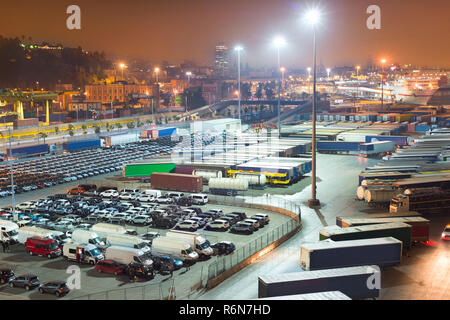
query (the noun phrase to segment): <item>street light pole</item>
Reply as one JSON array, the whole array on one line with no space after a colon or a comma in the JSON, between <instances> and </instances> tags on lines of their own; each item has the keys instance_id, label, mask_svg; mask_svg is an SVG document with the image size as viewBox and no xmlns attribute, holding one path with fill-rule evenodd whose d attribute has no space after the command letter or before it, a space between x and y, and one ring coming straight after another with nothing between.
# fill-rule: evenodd
<instances>
[{"instance_id":1,"label":"street light pole","mask_svg":"<svg viewBox=\"0 0 450 320\"><path fill-rule=\"evenodd\" d=\"M312 194L311 198L308 202L308 206L311 208L315 208L320 207L320 202L317 198L316 187L316 105L317 101L316 82L316 73L317 69L316 64L316 23L318 22L320 13L316 10L312 10L307 13L307 17L311 24L313 28L313 89L312 112L312 169L311 182Z\"/></svg>"},{"instance_id":2,"label":"street light pole","mask_svg":"<svg viewBox=\"0 0 450 320\"><path fill-rule=\"evenodd\" d=\"M381 87L382 91L381 100L381 110L383 110L384 104L384 65L386 61L385 59L382 59L382 64L381 81Z\"/></svg>"},{"instance_id":3,"label":"street light pole","mask_svg":"<svg viewBox=\"0 0 450 320\"><path fill-rule=\"evenodd\" d=\"M240 54L243 49L241 46L237 46L236 45L235 50L237 53L238 74L238 116L241 123L241 97L240 78Z\"/></svg>"},{"instance_id":4,"label":"street light pole","mask_svg":"<svg viewBox=\"0 0 450 320\"><path fill-rule=\"evenodd\" d=\"M278 45L277 52L278 70L278 112L278 126L279 138L281 135L281 126L280 117L281 99L281 72L280 53L280 48Z\"/></svg>"}]
</instances>

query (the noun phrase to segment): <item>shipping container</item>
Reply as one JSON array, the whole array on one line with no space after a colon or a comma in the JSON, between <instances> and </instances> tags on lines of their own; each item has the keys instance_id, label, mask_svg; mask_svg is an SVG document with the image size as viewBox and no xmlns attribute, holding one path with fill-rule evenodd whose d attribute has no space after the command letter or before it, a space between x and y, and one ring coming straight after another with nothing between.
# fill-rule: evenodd
<instances>
[{"instance_id":1,"label":"shipping container","mask_svg":"<svg viewBox=\"0 0 450 320\"><path fill-rule=\"evenodd\" d=\"M138 142L139 140L139 134L137 133L119 133L121 134L116 134L100 136L100 138L102 146L106 147L110 147L116 145L121 145L129 143Z\"/></svg>"},{"instance_id":2,"label":"shipping container","mask_svg":"<svg viewBox=\"0 0 450 320\"><path fill-rule=\"evenodd\" d=\"M165 173L169 173L174 172L176 167L175 163L171 163L169 162L165 163L157 162L141 161L130 163L123 165L123 176L128 178L131 177L150 177L152 173L159 172Z\"/></svg>"},{"instance_id":3,"label":"shipping container","mask_svg":"<svg viewBox=\"0 0 450 320\"><path fill-rule=\"evenodd\" d=\"M180 174L172 173L160 173L156 172L151 174L150 179L152 188L162 190L167 190L185 192L199 193L203 191L202 176L197 176Z\"/></svg>"},{"instance_id":4,"label":"shipping container","mask_svg":"<svg viewBox=\"0 0 450 320\"><path fill-rule=\"evenodd\" d=\"M395 147L394 143L391 141L378 141L374 142L368 143L363 143L359 145L359 150L361 154L370 155L382 154L383 153L390 152L394 151Z\"/></svg>"},{"instance_id":5,"label":"shipping container","mask_svg":"<svg viewBox=\"0 0 450 320\"><path fill-rule=\"evenodd\" d=\"M247 191L249 185L248 180L243 179L229 178L211 178L208 184L210 192L214 194L225 195L234 195L238 192Z\"/></svg>"},{"instance_id":6,"label":"shipping container","mask_svg":"<svg viewBox=\"0 0 450 320\"><path fill-rule=\"evenodd\" d=\"M366 239L388 237L393 237L403 242L403 248L407 250L411 247L412 241L412 230L411 226L405 223L384 223L386 224L365 225L365 226L342 228L338 229L325 227L320 233L320 240L330 239L334 241L356 240L361 239Z\"/></svg>"},{"instance_id":7,"label":"shipping container","mask_svg":"<svg viewBox=\"0 0 450 320\"><path fill-rule=\"evenodd\" d=\"M39 121L38 118L26 118L28 119L16 120L14 122L14 128L16 129L21 128L25 128L29 127L38 126L39 125Z\"/></svg>"},{"instance_id":8,"label":"shipping container","mask_svg":"<svg viewBox=\"0 0 450 320\"><path fill-rule=\"evenodd\" d=\"M49 153L49 145L47 144L38 144L40 145L35 145L23 147L19 147L13 148L11 149L12 157L18 159L16 158L30 157ZM10 149L7 149L7 155L9 158L10 154Z\"/></svg>"},{"instance_id":9,"label":"shipping container","mask_svg":"<svg viewBox=\"0 0 450 320\"><path fill-rule=\"evenodd\" d=\"M400 264L402 255L402 241L391 237L378 238L356 240L338 241L326 240L315 243L306 243L301 246L300 261L301 267L305 270L318 270L335 268L348 267L367 265L376 265L380 267L394 266Z\"/></svg>"},{"instance_id":10,"label":"shipping container","mask_svg":"<svg viewBox=\"0 0 450 320\"><path fill-rule=\"evenodd\" d=\"M352 300L352 299L341 292L339 291L329 291L325 292L321 292L306 294L299 294L295 295L281 296L265 298L257 299L258 300L302 300L306 301L311 300L315 301L322 300Z\"/></svg>"},{"instance_id":11,"label":"shipping container","mask_svg":"<svg viewBox=\"0 0 450 320\"><path fill-rule=\"evenodd\" d=\"M63 144L63 149L69 152L88 149L97 148L101 147L100 146L100 139L88 139L90 140L72 141Z\"/></svg>"},{"instance_id":12,"label":"shipping container","mask_svg":"<svg viewBox=\"0 0 450 320\"><path fill-rule=\"evenodd\" d=\"M366 225L380 224L385 223L405 223L412 226L412 241L429 241L429 235L430 221L420 216L416 217L401 217L379 218L370 218L370 216L367 218L340 218L340 227L345 228L350 227L354 227Z\"/></svg>"},{"instance_id":13,"label":"shipping container","mask_svg":"<svg viewBox=\"0 0 450 320\"><path fill-rule=\"evenodd\" d=\"M353 151L358 152L359 148L360 142L355 142L333 141L317 141L317 151L319 152L334 151Z\"/></svg>"},{"instance_id":14,"label":"shipping container","mask_svg":"<svg viewBox=\"0 0 450 320\"><path fill-rule=\"evenodd\" d=\"M395 136L385 135L379 136L367 135L365 138L365 143L368 143L378 141L391 141L395 143L396 145L405 146L409 144L410 137L408 136Z\"/></svg>"},{"instance_id":15,"label":"shipping container","mask_svg":"<svg viewBox=\"0 0 450 320\"><path fill-rule=\"evenodd\" d=\"M370 280L376 277L381 277L380 271L370 266L355 267L331 269L290 273L275 275L269 275L259 276L258 281L258 297L262 298L280 296L286 296L298 294L305 294L329 291L339 291L352 299L367 299L379 297L380 289L374 288L369 288L368 284Z\"/></svg>"}]
</instances>

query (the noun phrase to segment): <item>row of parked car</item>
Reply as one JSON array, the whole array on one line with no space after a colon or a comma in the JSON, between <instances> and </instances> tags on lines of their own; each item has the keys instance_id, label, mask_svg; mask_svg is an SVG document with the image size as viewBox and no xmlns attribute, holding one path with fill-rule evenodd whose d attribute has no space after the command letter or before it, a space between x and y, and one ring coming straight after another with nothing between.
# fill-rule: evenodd
<instances>
[{"instance_id":1,"label":"row of parked car","mask_svg":"<svg viewBox=\"0 0 450 320\"><path fill-rule=\"evenodd\" d=\"M177 142L163 138L159 139L140 143L133 143L120 146L115 146L111 148L102 148L76 151L68 153L56 154L46 156L31 160L21 160L13 163L14 181L14 186L11 186L11 180L10 165L7 163L0 165L0 197L5 197L12 194L12 187L15 193L22 193L67 182L75 181L99 175L121 170L123 164L139 159L151 158L165 154L169 154Z\"/></svg>"}]
</instances>

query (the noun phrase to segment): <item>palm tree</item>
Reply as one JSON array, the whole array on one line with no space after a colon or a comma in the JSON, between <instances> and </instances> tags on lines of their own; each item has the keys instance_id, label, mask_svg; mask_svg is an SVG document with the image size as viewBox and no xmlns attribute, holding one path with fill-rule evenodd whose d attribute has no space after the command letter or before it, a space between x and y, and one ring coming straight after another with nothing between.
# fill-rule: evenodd
<instances>
[{"instance_id":1,"label":"palm tree","mask_svg":"<svg viewBox=\"0 0 450 320\"><path fill-rule=\"evenodd\" d=\"M74 135L74 132L71 128L69 131L69 135L72 136Z\"/></svg>"},{"instance_id":2,"label":"palm tree","mask_svg":"<svg viewBox=\"0 0 450 320\"><path fill-rule=\"evenodd\" d=\"M48 136L47 133L43 132L40 132L39 134L40 138L43 138L44 142L45 145L45 140Z\"/></svg>"},{"instance_id":3,"label":"palm tree","mask_svg":"<svg viewBox=\"0 0 450 320\"><path fill-rule=\"evenodd\" d=\"M55 134L58 134L59 130L60 131L58 126L57 126L54 128Z\"/></svg>"}]
</instances>

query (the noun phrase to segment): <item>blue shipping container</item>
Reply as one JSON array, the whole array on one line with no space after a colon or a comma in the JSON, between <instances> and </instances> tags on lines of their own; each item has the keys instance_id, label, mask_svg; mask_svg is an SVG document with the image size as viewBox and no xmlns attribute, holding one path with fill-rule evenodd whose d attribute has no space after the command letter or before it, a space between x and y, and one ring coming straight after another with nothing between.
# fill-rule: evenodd
<instances>
[{"instance_id":1,"label":"blue shipping container","mask_svg":"<svg viewBox=\"0 0 450 320\"><path fill-rule=\"evenodd\" d=\"M405 146L408 145L408 136L392 136L385 135L381 136L366 136L365 142L368 143L370 143L376 141L392 141L397 145Z\"/></svg>"},{"instance_id":2,"label":"blue shipping container","mask_svg":"<svg viewBox=\"0 0 450 320\"><path fill-rule=\"evenodd\" d=\"M70 142L64 144L63 146L64 150L71 152L73 151L89 149L94 148L99 148L100 146L100 139L93 139L91 140L86 140Z\"/></svg>"},{"instance_id":3,"label":"blue shipping container","mask_svg":"<svg viewBox=\"0 0 450 320\"><path fill-rule=\"evenodd\" d=\"M24 147L12 148L12 156L15 158L19 158L23 157L36 155L47 154L49 151L49 145L47 144L39 144L41 145L36 145ZM10 153L9 149L8 148L7 153L8 157Z\"/></svg>"},{"instance_id":4,"label":"blue shipping container","mask_svg":"<svg viewBox=\"0 0 450 320\"><path fill-rule=\"evenodd\" d=\"M176 128L165 128L163 129L159 129L158 132L158 137L163 137L170 136L174 134L176 130Z\"/></svg>"},{"instance_id":5,"label":"blue shipping container","mask_svg":"<svg viewBox=\"0 0 450 320\"><path fill-rule=\"evenodd\" d=\"M348 142L328 141L317 141L317 150L320 151L358 151L359 149L360 142Z\"/></svg>"},{"instance_id":6,"label":"blue shipping container","mask_svg":"<svg viewBox=\"0 0 450 320\"><path fill-rule=\"evenodd\" d=\"M430 130L430 127L428 126L416 126L415 131L418 132L426 132Z\"/></svg>"}]
</instances>

